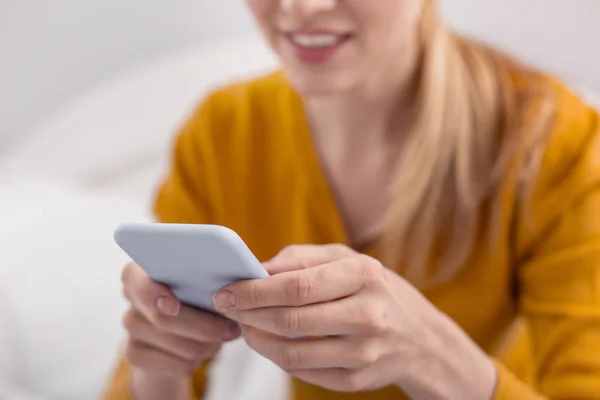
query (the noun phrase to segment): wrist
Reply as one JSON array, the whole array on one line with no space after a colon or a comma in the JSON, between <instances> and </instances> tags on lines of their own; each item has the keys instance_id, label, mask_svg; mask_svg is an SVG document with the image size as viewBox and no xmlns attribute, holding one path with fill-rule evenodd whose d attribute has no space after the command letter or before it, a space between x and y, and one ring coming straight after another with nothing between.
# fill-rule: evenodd
<instances>
[{"instance_id":1,"label":"wrist","mask_svg":"<svg viewBox=\"0 0 600 400\"><path fill-rule=\"evenodd\" d=\"M190 391L189 378L183 377L156 374L138 369L133 369L131 376L131 386L133 397L137 400L188 400L190 397Z\"/></svg>"},{"instance_id":2,"label":"wrist","mask_svg":"<svg viewBox=\"0 0 600 400\"><path fill-rule=\"evenodd\" d=\"M397 383L400 388L412 398L425 398L435 400L447 400L460 398L476 400L493 400L497 385L497 370L492 360L452 321L442 315L441 324L434 329L430 329L431 335L424 335L418 350L410 360L408 366L401 367L405 372Z\"/></svg>"}]
</instances>

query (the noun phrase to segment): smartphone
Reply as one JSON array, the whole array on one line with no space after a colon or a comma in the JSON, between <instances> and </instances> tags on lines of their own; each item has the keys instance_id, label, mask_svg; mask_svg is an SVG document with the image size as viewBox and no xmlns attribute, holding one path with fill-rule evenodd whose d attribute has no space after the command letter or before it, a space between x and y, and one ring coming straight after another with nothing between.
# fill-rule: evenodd
<instances>
[{"instance_id":1,"label":"smartphone","mask_svg":"<svg viewBox=\"0 0 600 400\"><path fill-rule=\"evenodd\" d=\"M115 240L119 247L154 280L171 288L181 302L206 311L215 312L212 302L212 295L225 286L238 281L269 277L268 273L237 233L226 227L213 225L172 224L155 223L125 223L117 227L114 234Z\"/></svg>"}]
</instances>

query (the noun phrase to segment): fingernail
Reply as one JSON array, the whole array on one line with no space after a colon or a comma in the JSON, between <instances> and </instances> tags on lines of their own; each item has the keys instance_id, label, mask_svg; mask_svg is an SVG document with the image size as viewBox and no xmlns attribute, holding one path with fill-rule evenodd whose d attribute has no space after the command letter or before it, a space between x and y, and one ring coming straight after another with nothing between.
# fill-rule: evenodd
<instances>
[{"instance_id":1,"label":"fingernail","mask_svg":"<svg viewBox=\"0 0 600 400\"><path fill-rule=\"evenodd\" d=\"M157 309L164 314L171 316L176 316L179 314L180 306L179 302L169 297L160 297L157 301Z\"/></svg>"},{"instance_id":2,"label":"fingernail","mask_svg":"<svg viewBox=\"0 0 600 400\"><path fill-rule=\"evenodd\" d=\"M241 334L241 330L239 326L237 325L232 325L226 332L224 335L224 340L227 341L231 341L237 339Z\"/></svg>"},{"instance_id":3,"label":"fingernail","mask_svg":"<svg viewBox=\"0 0 600 400\"><path fill-rule=\"evenodd\" d=\"M227 290L223 290L214 294L213 299L214 304L216 308L230 308L235 306L237 301L235 294L232 292Z\"/></svg>"}]
</instances>

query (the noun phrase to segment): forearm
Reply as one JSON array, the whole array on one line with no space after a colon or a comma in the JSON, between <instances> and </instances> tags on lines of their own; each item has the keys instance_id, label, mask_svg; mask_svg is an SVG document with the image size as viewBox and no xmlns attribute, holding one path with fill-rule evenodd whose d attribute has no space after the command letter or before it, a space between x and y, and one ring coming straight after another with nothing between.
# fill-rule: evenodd
<instances>
[{"instance_id":1,"label":"forearm","mask_svg":"<svg viewBox=\"0 0 600 400\"><path fill-rule=\"evenodd\" d=\"M178 378L153 375L143 371L133 369L131 377L131 382L134 400L191 400L191 393L189 379L185 378Z\"/></svg>"}]
</instances>

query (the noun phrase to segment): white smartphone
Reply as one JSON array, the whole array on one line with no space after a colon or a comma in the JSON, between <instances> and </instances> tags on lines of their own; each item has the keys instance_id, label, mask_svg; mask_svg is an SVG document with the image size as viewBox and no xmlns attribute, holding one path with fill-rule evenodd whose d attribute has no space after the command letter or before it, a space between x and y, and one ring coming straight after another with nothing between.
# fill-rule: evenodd
<instances>
[{"instance_id":1,"label":"white smartphone","mask_svg":"<svg viewBox=\"0 0 600 400\"><path fill-rule=\"evenodd\" d=\"M213 294L228 284L243 280L264 278L270 276L241 238L232 230L222 226L151 223L127 223L119 226L116 230L114 236L116 242L127 254L135 262L155 281L170 287L181 302L208 311L215 312L212 303Z\"/></svg>"}]
</instances>

